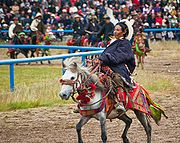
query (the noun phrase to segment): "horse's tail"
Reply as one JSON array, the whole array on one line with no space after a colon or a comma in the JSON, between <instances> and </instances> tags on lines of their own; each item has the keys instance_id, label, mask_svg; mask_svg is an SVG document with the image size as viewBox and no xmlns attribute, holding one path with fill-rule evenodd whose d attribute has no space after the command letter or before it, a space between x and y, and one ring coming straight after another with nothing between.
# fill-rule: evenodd
<instances>
[{"instance_id":1,"label":"horse's tail","mask_svg":"<svg viewBox=\"0 0 180 143\"><path fill-rule=\"evenodd\" d=\"M150 109L152 113L151 117L153 118L157 125L159 125L159 122L161 118L161 114L163 114L167 120L168 117L165 113L163 109L161 108L159 104L155 103L151 98L147 90L142 86L140 86L144 93L146 97L148 103L150 107Z\"/></svg>"}]
</instances>

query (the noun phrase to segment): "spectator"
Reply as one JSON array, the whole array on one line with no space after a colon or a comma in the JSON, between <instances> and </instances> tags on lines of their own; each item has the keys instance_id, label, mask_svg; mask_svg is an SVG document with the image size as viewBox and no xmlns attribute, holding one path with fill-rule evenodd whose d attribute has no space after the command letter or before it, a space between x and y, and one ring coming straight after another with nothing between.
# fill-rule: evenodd
<instances>
[{"instance_id":1,"label":"spectator","mask_svg":"<svg viewBox=\"0 0 180 143\"><path fill-rule=\"evenodd\" d=\"M84 33L84 26L82 22L81 21L81 16L77 14L74 16L74 22L72 27L74 30L74 35L73 36L76 40L76 45L80 46L81 37Z\"/></svg>"},{"instance_id":2,"label":"spectator","mask_svg":"<svg viewBox=\"0 0 180 143\"><path fill-rule=\"evenodd\" d=\"M109 40L110 40L109 36L113 34L114 26L115 25L111 22L110 21L110 17L106 15L104 16L105 22L105 23L101 29L98 35L98 37L103 36L103 39L105 42L107 46Z\"/></svg>"}]
</instances>

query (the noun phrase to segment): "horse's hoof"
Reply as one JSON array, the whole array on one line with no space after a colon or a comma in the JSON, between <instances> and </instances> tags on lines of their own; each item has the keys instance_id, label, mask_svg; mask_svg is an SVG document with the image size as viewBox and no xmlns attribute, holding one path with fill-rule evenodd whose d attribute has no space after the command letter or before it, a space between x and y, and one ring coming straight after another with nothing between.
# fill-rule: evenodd
<instances>
[{"instance_id":1,"label":"horse's hoof","mask_svg":"<svg viewBox=\"0 0 180 143\"><path fill-rule=\"evenodd\" d=\"M129 139L127 138L123 138L123 143L130 143Z\"/></svg>"}]
</instances>

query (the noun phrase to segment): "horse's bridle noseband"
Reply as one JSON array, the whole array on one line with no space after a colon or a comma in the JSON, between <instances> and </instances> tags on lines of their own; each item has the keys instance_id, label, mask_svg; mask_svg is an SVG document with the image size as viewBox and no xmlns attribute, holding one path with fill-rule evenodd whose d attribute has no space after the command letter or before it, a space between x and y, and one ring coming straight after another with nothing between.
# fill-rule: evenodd
<instances>
[{"instance_id":1,"label":"horse's bridle noseband","mask_svg":"<svg viewBox=\"0 0 180 143\"><path fill-rule=\"evenodd\" d=\"M80 85L80 79L79 81L80 73L78 73L78 75L76 79L77 80L73 80L65 79L66 80L60 79L59 81L61 85L68 85L73 87L73 91L71 92L71 96L74 101L77 102L74 97L74 93L75 94L78 87L78 82Z\"/></svg>"}]
</instances>

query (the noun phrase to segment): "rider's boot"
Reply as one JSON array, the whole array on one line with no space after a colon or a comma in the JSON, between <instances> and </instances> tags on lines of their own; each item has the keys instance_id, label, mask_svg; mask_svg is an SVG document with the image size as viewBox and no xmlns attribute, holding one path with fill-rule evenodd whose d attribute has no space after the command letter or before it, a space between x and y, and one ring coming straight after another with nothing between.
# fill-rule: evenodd
<instances>
[{"instance_id":1,"label":"rider's boot","mask_svg":"<svg viewBox=\"0 0 180 143\"><path fill-rule=\"evenodd\" d=\"M115 107L117 112L124 111L122 112L126 112L126 110L122 102L117 102L119 103L116 103Z\"/></svg>"}]
</instances>

